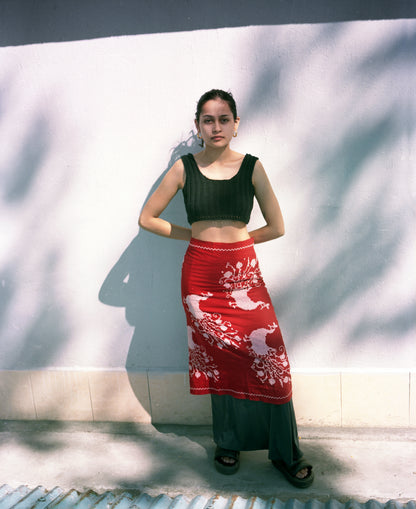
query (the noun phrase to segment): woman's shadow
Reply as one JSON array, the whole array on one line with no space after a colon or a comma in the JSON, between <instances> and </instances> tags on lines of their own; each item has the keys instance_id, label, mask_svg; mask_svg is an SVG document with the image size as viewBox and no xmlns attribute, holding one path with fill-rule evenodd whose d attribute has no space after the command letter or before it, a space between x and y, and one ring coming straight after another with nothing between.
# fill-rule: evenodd
<instances>
[{"instance_id":1,"label":"woman's shadow","mask_svg":"<svg viewBox=\"0 0 416 509\"><path fill-rule=\"evenodd\" d=\"M130 243L105 279L99 292L99 300L104 304L117 307L125 307L125 314L128 324L134 327L134 331L126 360L126 369L128 373L150 369L185 370L187 366L187 347L185 319L181 302L180 283L183 257L188 243L181 241L174 241L140 230L138 234ZM153 193L172 164L181 156L189 152L196 152L198 148L196 135L190 134L188 138L177 145L172 152L168 166L150 190L148 197ZM186 224L186 216L182 196L179 192L169 205L163 215L169 218L170 223Z\"/></svg>"}]
</instances>

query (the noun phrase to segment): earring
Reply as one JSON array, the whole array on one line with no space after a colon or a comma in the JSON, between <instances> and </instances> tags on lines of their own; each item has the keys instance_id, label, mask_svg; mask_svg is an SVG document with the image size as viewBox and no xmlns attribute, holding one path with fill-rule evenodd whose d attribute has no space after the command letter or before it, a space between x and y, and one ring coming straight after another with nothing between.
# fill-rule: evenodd
<instances>
[{"instance_id":1,"label":"earring","mask_svg":"<svg viewBox=\"0 0 416 509\"><path fill-rule=\"evenodd\" d=\"M233 137L237 137L238 133L236 130L233 134Z\"/></svg>"},{"instance_id":2,"label":"earring","mask_svg":"<svg viewBox=\"0 0 416 509\"><path fill-rule=\"evenodd\" d=\"M198 139L202 139L202 138L199 131L197 133L197 137Z\"/></svg>"}]
</instances>

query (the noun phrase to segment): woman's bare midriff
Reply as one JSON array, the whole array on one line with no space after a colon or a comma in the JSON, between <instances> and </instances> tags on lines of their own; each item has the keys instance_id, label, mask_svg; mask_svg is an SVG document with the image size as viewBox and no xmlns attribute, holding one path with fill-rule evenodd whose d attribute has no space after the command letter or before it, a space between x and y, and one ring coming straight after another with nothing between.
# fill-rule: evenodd
<instances>
[{"instance_id":1,"label":"woman's bare midriff","mask_svg":"<svg viewBox=\"0 0 416 509\"><path fill-rule=\"evenodd\" d=\"M217 242L230 243L242 241L249 239L250 237L245 223L239 221L225 220L211 220L207 221L199 221L192 224L192 237L199 240L213 242Z\"/></svg>"}]
</instances>

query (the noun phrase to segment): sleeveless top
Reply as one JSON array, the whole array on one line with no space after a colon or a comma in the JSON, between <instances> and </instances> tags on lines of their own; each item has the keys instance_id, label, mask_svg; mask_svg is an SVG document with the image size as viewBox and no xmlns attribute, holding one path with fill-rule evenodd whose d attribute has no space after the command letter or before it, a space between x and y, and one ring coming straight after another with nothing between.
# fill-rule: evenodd
<instances>
[{"instance_id":1,"label":"sleeveless top","mask_svg":"<svg viewBox=\"0 0 416 509\"><path fill-rule=\"evenodd\" d=\"M217 180L206 178L199 169L193 155L189 153L181 158L185 169L185 183L183 189L183 193L188 222L191 224L197 221L206 220L230 220L241 221L248 224L253 206L254 188L252 181L252 175L257 158L249 154L245 155L238 171L231 179Z\"/></svg>"}]
</instances>

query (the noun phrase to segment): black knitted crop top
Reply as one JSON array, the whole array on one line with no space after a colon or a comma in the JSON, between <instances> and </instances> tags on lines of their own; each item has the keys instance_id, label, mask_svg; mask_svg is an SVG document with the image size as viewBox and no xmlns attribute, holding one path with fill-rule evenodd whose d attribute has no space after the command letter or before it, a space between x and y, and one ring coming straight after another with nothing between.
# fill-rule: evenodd
<instances>
[{"instance_id":1,"label":"black knitted crop top","mask_svg":"<svg viewBox=\"0 0 416 509\"><path fill-rule=\"evenodd\" d=\"M205 177L200 171L192 153L181 157L184 164L185 172L185 182L183 191L185 206L189 224L203 220L230 220L241 221L248 224L253 206L254 188L252 181L252 175L255 164L258 158L251 155L246 154L236 175L226 180L216 180Z\"/></svg>"}]
</instances>

